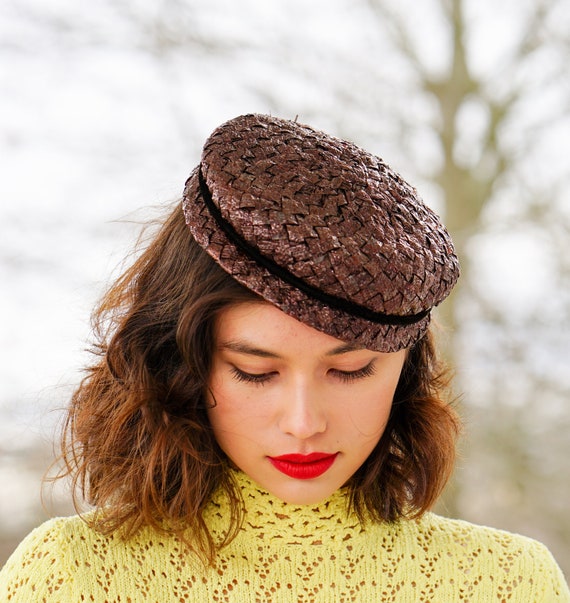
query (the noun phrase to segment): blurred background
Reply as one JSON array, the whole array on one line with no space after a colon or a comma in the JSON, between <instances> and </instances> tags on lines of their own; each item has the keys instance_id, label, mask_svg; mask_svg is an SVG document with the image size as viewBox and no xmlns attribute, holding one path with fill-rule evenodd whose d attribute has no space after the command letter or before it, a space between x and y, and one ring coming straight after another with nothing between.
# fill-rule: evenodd
<instances>
[{"instance_id":1,"label":"blurred background","mask_svg":"<svg viewBox=\"0 0 570 603\"><path fill-rule=\"evenodd\" d=\"M206 137L218 124L241 113L260 112L298 120L352 141L379 155L417 186L427 203L443 216L456 241L464 269L460 287L438 314L445 328L444 345L457 371L455 384L466 425L457 472L438 510L449 515L526 534L547 543L568 576L570 572L570 81L570 4L562 0L215 0L102 0L88 5L68 0L4 0L0 6L0 355L0 565L25 533L52 514L73 513L65 486L46 487L41 500L41 478L53 460L54 443L64 407L88 356L90 310L136 241L142 222L160 215L160 206L178 198Z\"/></svg>"}]
</instances>

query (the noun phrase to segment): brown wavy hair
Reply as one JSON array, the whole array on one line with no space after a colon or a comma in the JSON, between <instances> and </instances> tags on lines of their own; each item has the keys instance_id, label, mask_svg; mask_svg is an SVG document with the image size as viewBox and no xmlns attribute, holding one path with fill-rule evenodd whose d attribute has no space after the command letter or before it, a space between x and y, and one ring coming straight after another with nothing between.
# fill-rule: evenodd
<instances>
[{"instance_id":1,"label":"brown wavy hair","mask_svg":"<svg viewBox=\"0 0 570 603\"><path fill-rule=\"evenodd\" d=\"M242 522L242 502L226 458L216 442L207 415L206 392L214 343L214 325L219 312L231 304L262 299L235 281L200 248L188 232L181 207L178 203L147 248L105 294L93 315L95 360L70 400L61 442L64 467L61 476L72 476L76 506L80 495L99 511L88 517L93 527L104 533L119 531L127 538L144 525L176 534L204 560L213 564L217 550L233 539ZM436 358L432 336L429 332L408 353L396 391L388 424L379 444L348 484L350 504L362 520L366 515L379 522L419 516L431 507L440 494L453 468L459 422L455 413L444 397L448 384ZM232 511L224 541L215 540L201 514L218 487L228 494Z\"/></svg>"}]
</instances>

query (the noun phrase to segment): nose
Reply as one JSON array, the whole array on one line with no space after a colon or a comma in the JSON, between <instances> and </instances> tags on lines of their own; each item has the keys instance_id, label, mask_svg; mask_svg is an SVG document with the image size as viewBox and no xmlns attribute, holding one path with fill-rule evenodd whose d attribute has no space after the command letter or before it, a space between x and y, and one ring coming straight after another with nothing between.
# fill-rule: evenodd
<instances>
[{"instance_id":1,"label":"nose","mask_svg":"<svg viewBox=\"0 0 570 603\"><path fill-rule=\"evenodd\" d=\"M284 398L279 421L279 426L282 432L293 436L298 439L307 439L319 433L323 433L327 428L327 419L324 406L322 402L322 397L318 395L318 391L309 384L304 382L295 384Z\"/></svg>"}]
</instances>

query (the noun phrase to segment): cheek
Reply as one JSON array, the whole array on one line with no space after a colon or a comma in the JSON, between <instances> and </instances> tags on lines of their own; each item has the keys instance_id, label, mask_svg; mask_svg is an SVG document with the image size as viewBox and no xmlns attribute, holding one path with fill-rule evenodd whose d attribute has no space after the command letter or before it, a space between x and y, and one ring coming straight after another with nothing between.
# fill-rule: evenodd
<instances>
[{"instance_id":1,"label":"cheek","mask_svg":"<svg viewBox=\"0 0 570 603\"><path fill-rule=\"evenodd\" d=\"M228 405L222 397L218 395L216 397L217 401L216 405L208 409L208 417L216 440L223 450L230 456L233 449L240 446L245 435L247 422L236 410L232 405Z\"/></svg>"},{"instance_id":2,"label":"cheek","mask_svg":"<svg viewBox=\"0 0 570 603\"><path fill-rule=\"evenodd\" d=\"M386 384L386 382L374 385L357 394L348 406L348 411L345 415L345 421L362 437L367 439L374 438L379 438L382 434L388 421L391 411L396 384Z\"/></svg>"},{"instance_id":3,"label":"cheek","mask_svg":"<svg viewBox=\"0 0 570 603\"><path fill-rule=\"evenodd\" d=\"M233 397L230 392L226 391L227 388L221 387L213 384L210 388L208 416L212 427L217 437L219 431L227 431L231 426L240 422L240 405L232 403Z\"/></svg>"},{"instance_id":4,"label":"cheek","mask_svg":"<svg viewBox=\"0 0 570 603\"><path fill-rule=\"evenodd\" d=\"M245 470L248 461L255 452L265 447L264 443L271 432L270 420L260 412L255 412L244 398L227 397L215 393L217 400L217 405L210 408L208 414L214 437L220 447L230 460L237 466Z\"/></svg>"},{"instance_id":5,"label":"cheek","mask_svg":"<svg viewBox=\"0 0 570 603\"><path fill-rule=\"evenodd\" d=\"M219 433L228 430L228 423L235 421L232 418L234 411L233 405L229 403L231 395L224 381L214 375L211 380L208 389L208 408L207 413L209 421L214 431L216 438L219 439Z\"/></svg>"},{"instance_id":6,"label":"cheek","mask_svg":"<svg viewBox=\"0 0 570 603\"><path fill-rule=\"evenodd\" d=\"M259 404L255 398L245 393L241 387L229 381L220 380L211 382L210 388L208 417L216 438L220 440L230 434L238 435L245 434L250 437L254 429L267 420L267 409L265 405Z\"/></svg>"},{"instance_id":7,"label":"cheek","mask_svg":"<svg viewBox=\"0 0 570 603\"><path fill-rule=\"evenodd\" d=\"M382 434L387 424L391 408L391 402L383 401L380 403L376 400L366 401L362 400L359 404L351 408L344 419L347 424L364 439L379 438Z\"/></svg>"}]
</instances>

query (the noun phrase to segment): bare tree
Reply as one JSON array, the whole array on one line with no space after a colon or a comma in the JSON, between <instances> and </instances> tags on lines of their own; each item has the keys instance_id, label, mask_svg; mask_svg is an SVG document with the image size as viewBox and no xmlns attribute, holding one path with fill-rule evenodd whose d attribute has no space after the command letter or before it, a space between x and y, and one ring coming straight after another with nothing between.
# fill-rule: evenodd
<instances>
[{"instance_id":1,"label":"bare tree","mask_svg":"<svg viewBox=\"0 0 570 603\"><path fill-rule=\"evenodd\" d=\"M252 108L300 119L349 138L380 154L420 187L427 201L443 212L456 242L463 267L462 285L442 309L442 320L454 332L453 345L461 389L466 389L464 405L469 435L455 485L445 502L449 513L538 535L552 547L568 574L570 559L563 557L570 541L567 507L570 496L568 428L570 304L570 220L568 146L570 11L565 0L329 0L277 0L271 3L170 0L150 4L137 0L119 0L98 4L98 10L65 14L29 3L11 4L64 52L75 52L78 45L135 51L147 55L163 75L164 90L190 153L195 153L203 133L199 116L190 115L187 99L201 95L210 102L224 97L230 114L235 114L233 95L252 100ZM508 249L492 245L518 233L533 245L533 255L522 268L540 293L519 300L490 289L489 262L509 267Z\"/></svg>"},{"instance_id":2,"label":"bare tree","mask_svg":"<svg viewBox=\"0 0 570 603\"><path fill-rule=\"evenodd\" d=\"M384 60L376 54L365 63L366 78L356 63L350 67L352 85L359 79L364 83L336 89L346 109L343 124L351 120L346 114L365 112L369 116L367 132L355 133L370 140L387 136L386 115L374 120L376 105L386 111L385 95L396 91L400 102L388 104L389 118L398 133L403 165L409 169L414 161L425 180L436 184L463 264L463 285L444 310L443 321L456 332L455 361L470 368L461 374L469 433L467 448L454 488L445 501L449 512L536 535L548 541L568 570L570 559L563 556L570 542L570 523L567 517L570 486L567 401L570 397L570 384L568 376L570 321L569 277L570 219L570 165L558 155L568 156L570 92L567 68L570 47L568 7L555 0L511 4L508 8L509 30L501 32L508 41L493 39L494 19L501 19L497 2L491 7L464 0L441 0L419 3L366 0L370 20L379 37L389 41L390 53L385 60L399 64L400 88L392 84L375 64ZM542 265L527 267L529 280L539 271L550 273L551 280L537 279L542 291L515 313L522 300L490 295L480 270L482 261L475 251L514 233L532 231ZM434 67L424 49L426 36L440 35L445 41L446 61ZM438 26L428 29L422 16L429 13Z\"/></svg>"},{"instance_id":3,"label":"bare tree","mask_svg":"<svg viewBox=\"0 0 570 603\"><path fill-rule=\"evenodd\" d=\"M244 81L268 109L329 128L386 156L414 181L420 180L428 192L428 201L439 206L454 237L463 266L463 284L442 309L442 321L455 333L452 348L459 371L460 388L465 388L464 408L469 432L460 471L444 503L449 513L522 531L546 540L569 570L570 559L562 557L570 539L570 526L564 502L570 500L568 417L563 401L570 398L568 376L570 312L568 249L570 237L569 164L558 156L568 156L568 110L570 106L567 67L570 51L570 11L562 0L534 0L499 3L464 0L363 0L359 2L338 0L333 9L343 22L338 34L320 42L317 33L332 25L324 18L334 7L316 1L300 13L280 2L271 28L255 26L256 14L246 15L259 35L242 37L230 54L237 64L253 52L265 53L258 72ZM545 291L522 304L508 295L491 294L480 250L491 247L486 257L503 254L503 265L509 266L508 249L492 247L514 233L533 243L544 264L523 266L530 281L542 270L551 278L535 280ZM297 80L304 97L284 94L280 81ZM511 256L513 268L522 258ZM304 28L297 26L302 13Z\"/></svg>"},{"instance_id":4,"label":"bare tree","mask_svg":"<svg viewBox=\"0 0 570 603\"><path fill-rule=\"evenodd\" d=\"M570 364L570 221L569 106L570 10L562 0L495 3L464 0L363 0L336 6L347 18L346 36L353 36L353 45L308 51L294 30L282 35L280 47L294 57L290 63L299 78L321 87L323 93L296 110L311 123L330 122L336 132L378 151L427 191L427 199L445 214L445 221L454 237L463 266L461 285L440 311L441 320L453 333L449 351L458 367L459 390L464 389L463 406L468 431L460 468L443 504L448 513L520 531L548 541L568 573L570 569L570 524L566 511L570 500L569 431ZM286 113L294 108L271 89L259 86L259 94ZM509 273L517 272L527 286L508 291ZM351 33L350 22L358 22L360 36ZM302 47L304 60L293 50Z\"/></svg>"}]
</instances>

